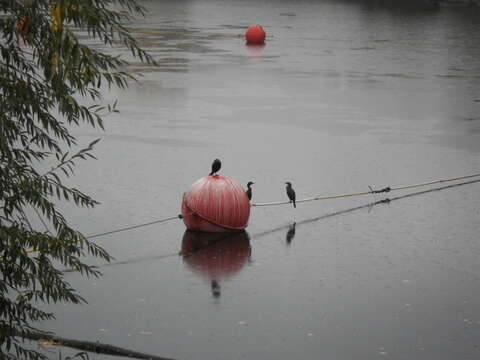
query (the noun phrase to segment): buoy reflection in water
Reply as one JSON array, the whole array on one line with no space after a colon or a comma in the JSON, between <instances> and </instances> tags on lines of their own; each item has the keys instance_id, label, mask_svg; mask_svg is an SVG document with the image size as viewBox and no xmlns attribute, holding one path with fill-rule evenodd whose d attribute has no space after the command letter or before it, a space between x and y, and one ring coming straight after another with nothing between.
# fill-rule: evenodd
<instances>
[{"instance_id":1,"label":"buoy reflection in water","mask_svg":"<svg viewBox=\"0 0 480 360\"><path fill-rule=\"evenodd\" d=\"M265 48L265 44L247 44L246 46L248 53L248 61L253 62L260 62L264 60L263 49Z\"/></svg>"},{"instance_id":2,"label":"buoy reflection in water","mask_svg":"<svg viewBox=\"0 0 480 360\"><path fill-rule=\"evenodd\" d=\"M187 229L183 235L182 246L182 254L184 263L194 272L210 282L213 297L218 298L221 296L220 282L230 278L238 274L249 261L251 255L250 238L246 231L241 231L233 233L212 233L194 232Z\"/></svg>"}]
</instances>

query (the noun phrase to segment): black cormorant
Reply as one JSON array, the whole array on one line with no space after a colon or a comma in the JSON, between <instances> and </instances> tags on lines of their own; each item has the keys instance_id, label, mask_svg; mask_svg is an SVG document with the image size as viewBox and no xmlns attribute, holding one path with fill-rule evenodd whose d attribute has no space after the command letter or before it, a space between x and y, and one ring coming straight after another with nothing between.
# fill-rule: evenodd
<instances>
[{"instance_id":1,"label":"black cormorant","mask_svg":"<svg viewBox=\"0 0 480 360\"><path fill-rule=\"evenodd\" d=\"M220 169L221 167L221 161L218 159L214 159L213 163L212 164L212 170L210 174L209 174L210 176L215 175L217 175L217 173Z\"/></svg>"},{"instance_id":2,"label":"black cormorant","mask_svg":"<svg viewBox=\"0 0 480 360\"><path fill-rule=\"evenodd\" d=\"M294 189L293 190L292 185L290 182L286 182L286 191L287 195L290 200L290 202L293 202L293 205L296 209L296 195Z\"/></svg>"},{"instance_id":3,"label":"black cormorant","mask_svg":"<svg viewBox=\"0 0 480 360\"><path fill-rule=\"evenodd\" d=\"M247 183L247 187L248 189L246 190L246 194L249 200L251 200L252 196L252 192L251 185L252 185L255 183L250 181L250 182Z\"/></svg>"}]
</instances>

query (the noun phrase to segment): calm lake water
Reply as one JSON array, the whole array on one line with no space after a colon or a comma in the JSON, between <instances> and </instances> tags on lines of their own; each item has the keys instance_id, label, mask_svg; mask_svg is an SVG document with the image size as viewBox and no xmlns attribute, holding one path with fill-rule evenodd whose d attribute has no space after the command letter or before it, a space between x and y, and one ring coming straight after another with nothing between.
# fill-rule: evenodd
<instances>
[{"instance_id":1,"label":"calm lake water","mask_svg":"<svg viewBox=\"0 0 480 360\"><path fill-rule=\"evenodd\" d=\"M83 145L101 136L96 152L98 160L80 164L74 182L102 203L93 212L66 208L72 222L88 236L179 214L182 195L193 182L209 173L212 160L217 157L223 161L221 173L244 185L254 180L253 202L285 201L284 181L292 181L298 198L356 192L459 176L480 172L480 8L463 5L432 7L415 4L409 6L387 5L381 1L314 0L307 1L161 0L141 2L148 8L146 17L130 24L140 42L160 62L157 68L134 62L124 70L143 76L126 91L105 92L106 99L118 99L121 112L107 117L105 133L85 127L74 130ZM426 192L429 187L368 196L301 203L295 208L284 206L252 208L248 231L187 256L178 253L196 241L178 220L96 238L116 259L109 265L96 261L104 275L99 279L83 279L79 274L68 272L64 276L89 302L81 306L56 306L57 319L40 325L65 337L102 342L175 359L346 359L479 359L480 353L480 182ZM264 48L247 47L242 36L248 26L260 23L268 33ZM113 357L93 354L90 359L109 359ZM55 359L59 348L47 348ZM392 202L374 204L388 196ZM77 352L62 348L63 355Z\"/></svg>"}]
</instances>

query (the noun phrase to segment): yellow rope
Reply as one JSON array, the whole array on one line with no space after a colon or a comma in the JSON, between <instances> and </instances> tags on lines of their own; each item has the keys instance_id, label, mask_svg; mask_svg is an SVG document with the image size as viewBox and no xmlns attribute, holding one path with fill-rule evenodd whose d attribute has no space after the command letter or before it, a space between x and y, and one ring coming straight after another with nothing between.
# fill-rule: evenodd
<instances>
[{"instance_id":1,"label":"yellow rope","mask_svg":"<svg viewBox=\"0 0 480 360\"><path fill-rule=\"evenodd\" d=\"M431 185L439 183L449 182L454 181L461 180L469 178L476 177L480 176L480 173L475 173L477 174L473 174L454 178L446 179L435 180L428 182L421 183L412 185L399 186L391 188L391 191L398 190L400 190L412 188L424 186Z\"/></svg>"},{"instance_id":2,"label":"yellow rope","mask_svg":"<svg viewBox=\"0 0 480 360\"><path fill-rule=\"evenodd\" d=\"M322 200L342 198L359 196L371 194L376 193L394 191L414 188L436 184L441 183L449 182L471 178L480 176L480 173L477 173L468 175L452 178L436 180L409 185L393 187L384 188L383 190L375 191L368 191L336 195L318 196L297 200L296 203L312 201L317 200ZM279 205L290 204L290 201L281 201L277 202L257 203L252 203L251 206L259 207L264 206L270 206Z\"/></svg>"},{"instance_id":3,"label":"yellow rope","mask_svg":"<svg viewBox=\"0 0 480 360\"><path fill-rule=\"evenodd\" d=\"M480 176L480 173L473 174L452 178L435 180L409 185L393 187L388 187L378 191L373 190L353 193L322 196L318 196L297 200L296 203L306 202L310 201L343 198L367 195L377 193L394 191L414 188L448 182L457 181ZM123 228L103 233L87 236L87 239L115 233L157 223L160 223L182 217L178 215L146 223ZM290 201L278 201L280 202L257 203L251 203L252 207L270 206L279 205L290 204ZM26 249L25 252L28 253L39 251L35 248L30 249Z\"/></svg>"}]
</instances>

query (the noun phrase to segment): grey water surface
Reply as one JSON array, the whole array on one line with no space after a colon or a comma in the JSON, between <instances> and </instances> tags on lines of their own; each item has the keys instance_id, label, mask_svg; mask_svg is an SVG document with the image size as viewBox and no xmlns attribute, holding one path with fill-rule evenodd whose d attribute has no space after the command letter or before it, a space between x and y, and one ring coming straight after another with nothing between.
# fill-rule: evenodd
<instances>
[{"instance_id":1,"label":"grey water surface","mask_svg":"<svg viewBox=\"0 0 480 360\"><path fill-rule=\"evenodd\" d=\"M196 179L209 174L211 161L218 156L224 163L220 173L244 185L253 180L253 202L285 201L285 181L291 181L299 199L413 184L480 172L480 8L462 4L433 6L425 1L396 2L340 0L241 0L141 0L148 10L146 16L129 24L138 40L158 60L158 67L144 65L135 59L125 70L140 77L125 91L105 91L106 102L118 99L120 113L107 116L105 132L85 127L73 130L82 145L102 137L96 149L97 160L80 164L74 182L102 203L94 211L65 208L71 221L88 236L179 214L182 195ZM252 208L247 232L183 256L182 247L196 246L180 219L92 239L116 257L110 265L89 259L104 273L100 279L83 279L78 273L66 272L64 277L87 299L88 305L51 307L58 319L40 325L55 332L60 336L102 342L175 359L297 359L358 360L387 359L480 359L480 182L424 192L458 182L382 194L300 203L295 208L286 205ZM265 47L247 47L243 35L247 27L259 23L268 35ZM57 359L58 347L44 349ZM105 355L91 354L90 359L111 359ZM77 352L62 348L63 355ZM105 51L124 52L121 47Z\"/></svg>"}]
</instances>

